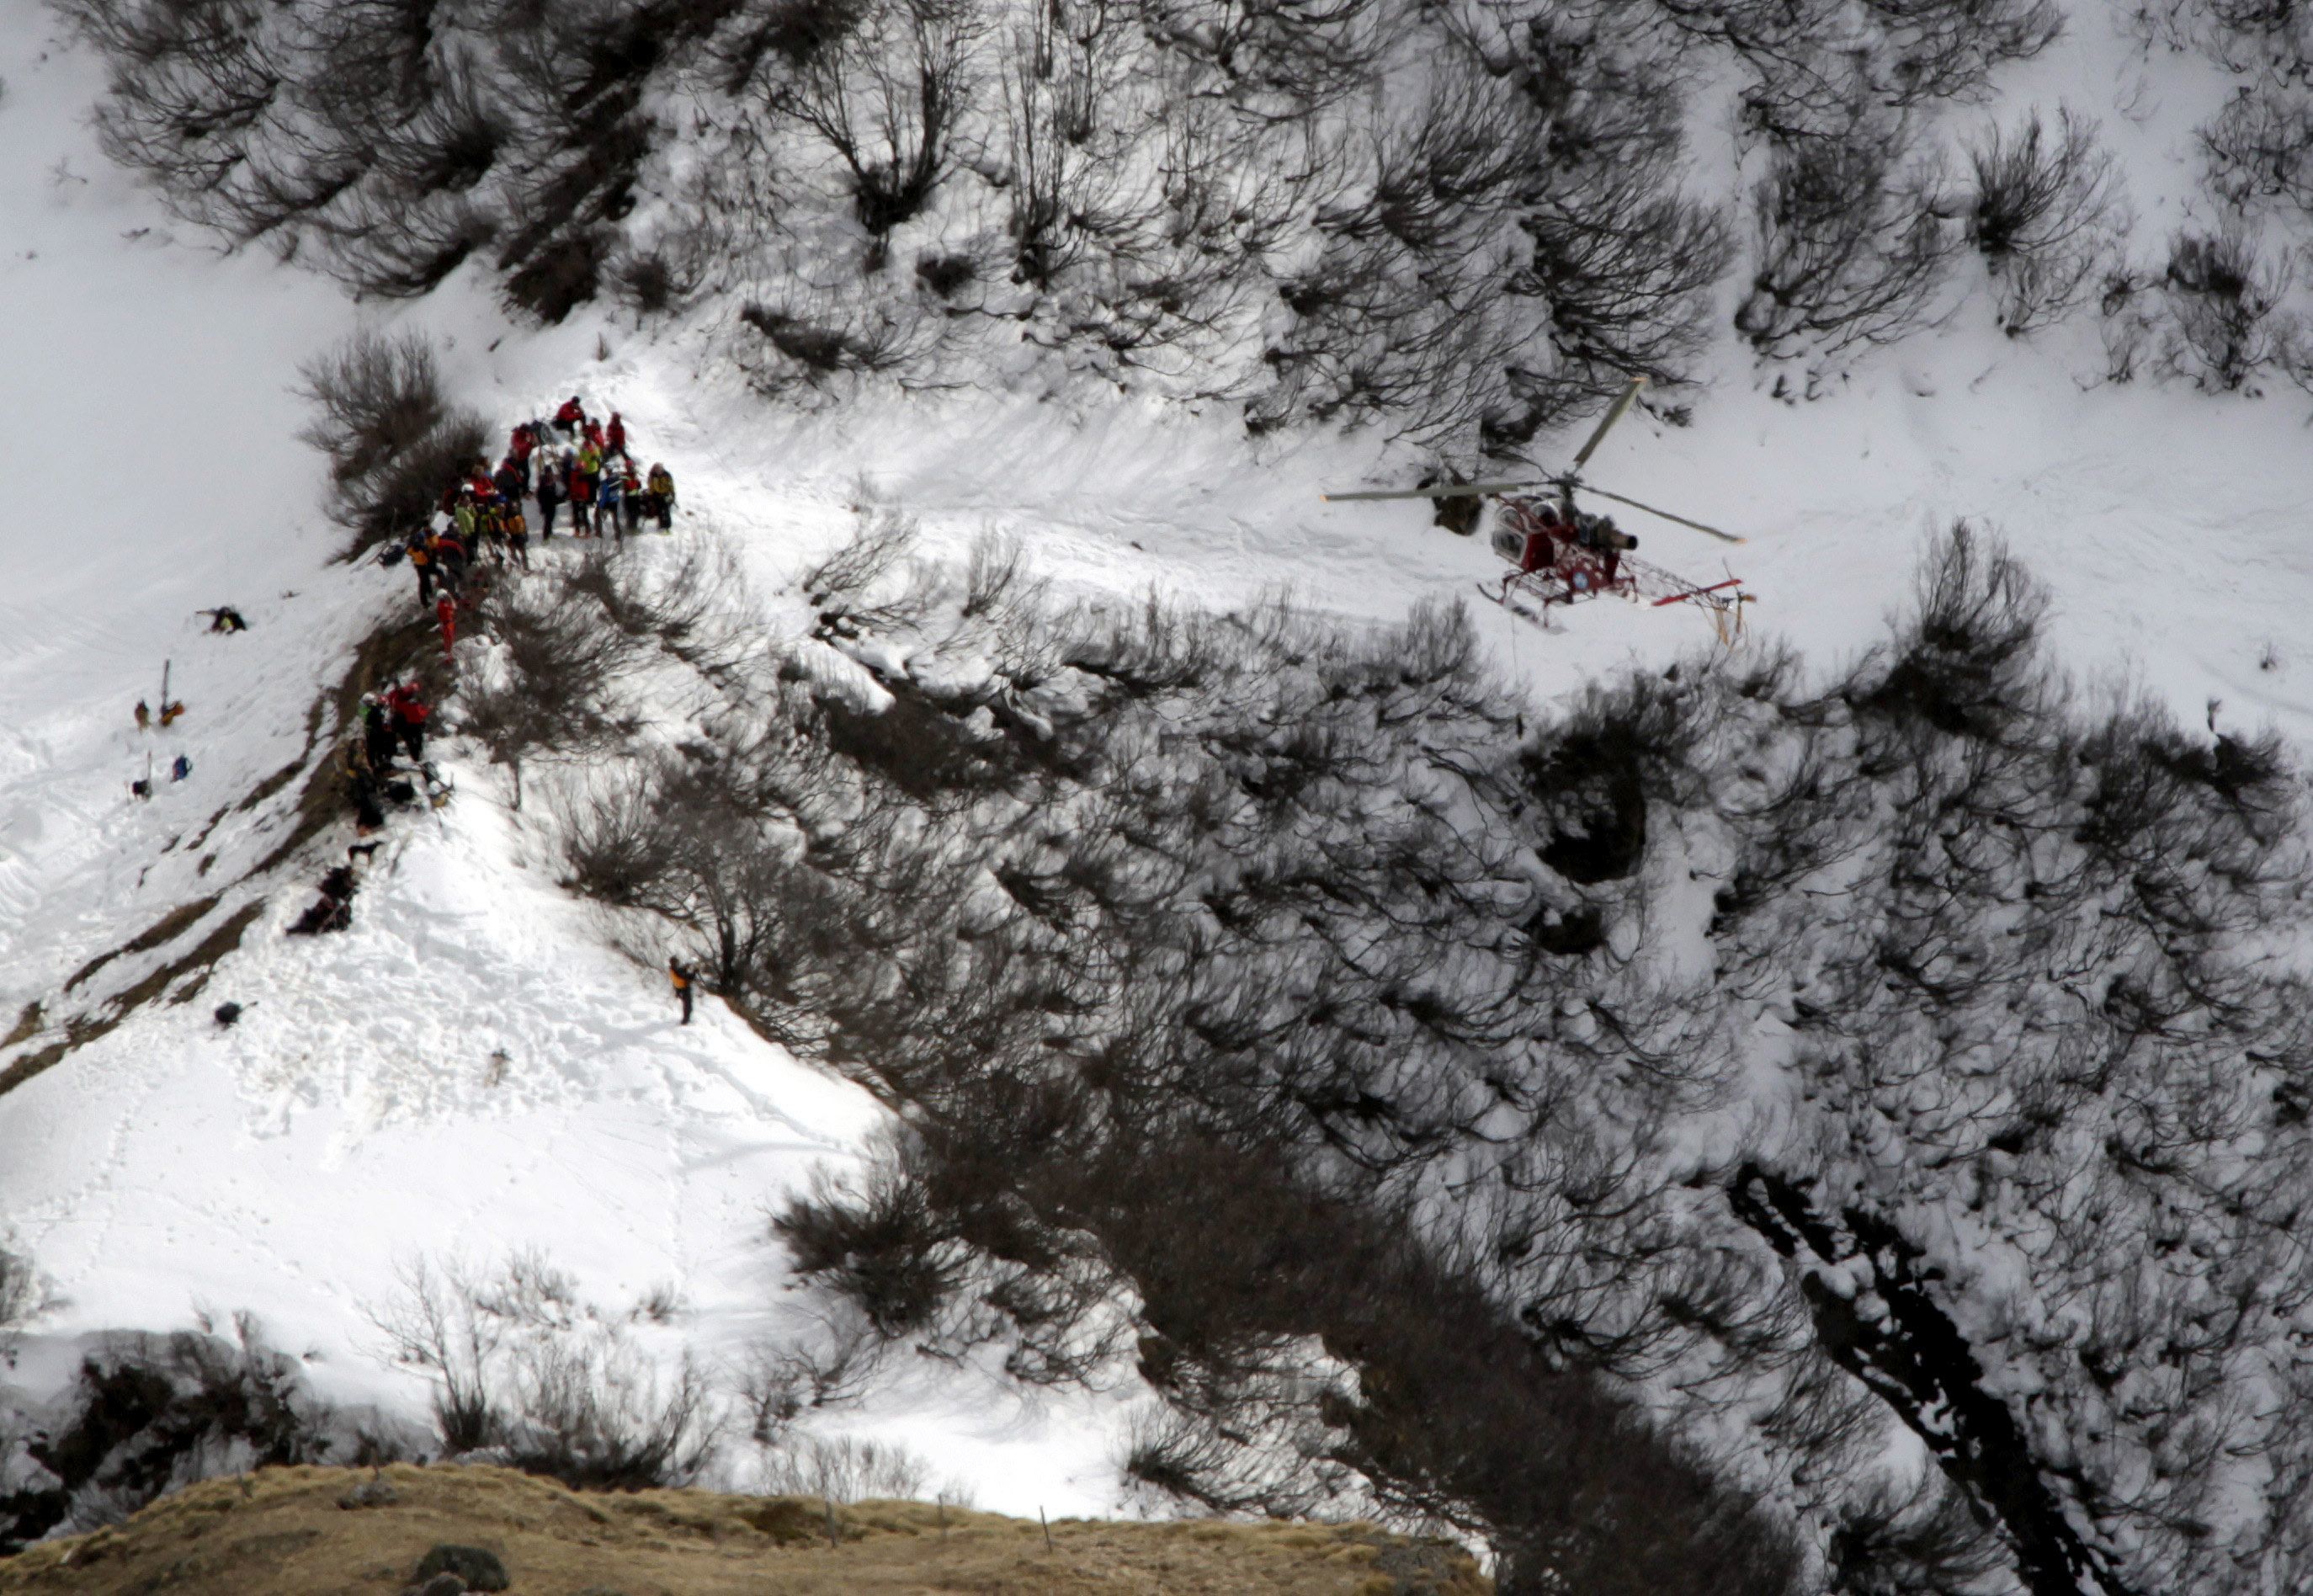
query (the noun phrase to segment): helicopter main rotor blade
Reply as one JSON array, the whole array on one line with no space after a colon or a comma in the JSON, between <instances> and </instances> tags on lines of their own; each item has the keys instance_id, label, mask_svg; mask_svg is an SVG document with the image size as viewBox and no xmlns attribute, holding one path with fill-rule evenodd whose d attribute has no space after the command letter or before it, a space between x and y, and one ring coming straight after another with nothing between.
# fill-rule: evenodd
<instances>
[{"instance_id":1,"label":"helicopter main rotor blade","mask_svg":"<svg viewBox=\"0 0 2313 1596\"><path fill-rule=\"evenodd\" d=\"M1744 537L1727 533L1712 526L1666 511L1627 497L1585 484L1581 491L1622 504L1730 543L1740 544L1748 541Z\"/></svg>"},{"instance_id":2,"label":"helicopter main rotor blade","mask_svg":"<svg viewBox=\"0 0 2313 1596\"><path fill-rule=\"evenodd\" d=\"M1572 474L1579 474L1608 432L1631 407L1646 380L1643 375L1631 376L1628 386L1615 401L1586 443L1574 457L1570 470Z\"/></svg>"},{"instance_id":3,"label":"helicopter main rotor blade","mask_svg":"<svg viewBox=\"0 0 2313 1596\"><path fill-rule=\"evenodd\" d=\"M1328 502L1422 498L1451 498L1491 496L1499 493L1550 485L1548 479L1528 481L1447 484L1429 488L1399 490L1364 490L1323 494L1320 498Z\"/></svg>"}]
</instances>

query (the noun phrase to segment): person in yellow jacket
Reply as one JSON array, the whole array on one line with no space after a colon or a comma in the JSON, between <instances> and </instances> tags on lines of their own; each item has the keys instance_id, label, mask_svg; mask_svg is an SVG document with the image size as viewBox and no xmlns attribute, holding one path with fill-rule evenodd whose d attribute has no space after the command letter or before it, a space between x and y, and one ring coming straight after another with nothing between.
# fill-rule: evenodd
<instances>
[{"instance_id":1,"label":"person in yellow jacket","mask_svg":"<svg viewBox=\"0 0 2313 1596\"><path fill-rule=\"evenodd\" d=\"M663 532L671 532L671 518L675 500L675 489L671 474L663 463L655 463L649 471L646 481L647 508L655 517Z\"/></svg>"},{"instance_id":2,"label":"person in yellow jacket","mask_svg":"<svg viewBox=\"0 0 2313 1596\"><path fill-rule=\"evenodd\" d=\"M688 1026L692 1020L696 973L671 955L668 964L669 979L682 1007L682 1024Z\"/></svg>"}]
</instances>

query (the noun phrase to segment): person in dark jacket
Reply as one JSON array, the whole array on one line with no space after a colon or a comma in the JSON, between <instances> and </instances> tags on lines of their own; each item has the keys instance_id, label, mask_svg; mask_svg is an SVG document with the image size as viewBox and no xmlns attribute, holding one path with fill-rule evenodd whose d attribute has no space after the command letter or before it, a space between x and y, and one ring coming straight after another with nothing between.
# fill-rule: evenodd
<instances>
[{"instance_id":1,"label":"person in dark jacket","mask_svg":"<svg viewBox=\"0 0 2313 1596\"><path fill-rule=\"evenodd\" d=\"M693 993L696 974L676 957L671 956L668 964L669 979L682 1007L682 1024L688 1026L691 1021L693 1010Z\"/></svg>"},{"instance_id":2,"label":"person in dark jacket","mask_svg":"<svg viewBox=\"0 0 2313 1596\"><path fill-rule=\"evenodd\" d=\"M536 497L540 507L541 541L550 539L553 534L555 516L564 496L562 472L554 460L550 457L541 461L538 475Z\"/></svg>"},{"instance_id":3,"label":"person in dark jacket","mask_svg":"<svg viewBox=\"0 0 2313 1596\"><path fill-rule=\"evenodd\" d=\"M392 764L396 731L389 707L374 694L365 694L363 700L362 722L363 743L366 763L373 773L386 772Z\"/></svg>"},{"instance_id":4,"label":"person in dark jacket","mask_svg":"<svg viewBox=\"0 0 2313 1596\"><path fill-rule=\"evenodd\" d=\"M526 492L525 474L517 466L512 457L508 457L499 467L492 480L495 489L500 498L510 502L518 501Z\"/></svg>"},{"instance_id":5,"label":"person in dark jacket","mask_svg":"<svg viewBox=\"0 0 2313 1596\"><path fill-rule=\"evenodd\" d=\"M356 738L348 740L343 757L343 770L347 795L356 811L357 834L365 836L383 825L384 818L379 800L378 783L368 760L363 740Z\"/></svg>"}]
</instances>

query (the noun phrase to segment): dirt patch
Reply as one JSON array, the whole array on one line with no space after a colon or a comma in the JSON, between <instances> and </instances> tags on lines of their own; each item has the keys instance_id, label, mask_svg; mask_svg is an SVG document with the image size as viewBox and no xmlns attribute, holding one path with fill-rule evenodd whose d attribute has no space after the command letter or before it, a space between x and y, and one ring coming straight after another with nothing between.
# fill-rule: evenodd
<instances>
[{"instance_id":1,"label":"dirt patch","mask_svg":"<svg viewBox=\"0 0 2313 1596\"><path fill-rule=\"evenodd\" d=\"M184 955L156 970L109 1000L101 1011L79 1016L67 1022L64 1038L19 1058L0 1071L0 1096L4 1096L61 1060L70 1053L106 1035L138 1009L166 992L173 1004L189 1001L206 987L215 963L238 946L247 928L265 908L261 897L242 905ZM194 978L172 992L170 988L188 974ZM199 905L203 913L216 902L213 897Z\"/></svg>"},{"instance_id":2,"label":"dirt patch","mask_svg":"<svg viewBox=\"0 0 2313 1596\"><path fill-rule=\"evenodd\" d=\"M90 960L66 980L63 990L68 993L85 983L115 959L150 951L169 942L189 929L216 906L220 896L214 895L177 906L147 930L126 942Z\"/></svg>"},{"instance_id":3,"label":"dirt patch","mask_svg":"<svg viewBox=\"0 0 2313 1596\"><path fill-rule=\"evenodd\" d=\"M27 1040L38 1033L42 1024L43 1005L38 999L25 1004L6 1037L0 1037L0 1047L14 1046Z\"/></svg>"},{"instance_id":4,"label":"dirt patch","mask_svg":"<svg viewBox=\"0 0 2313 1596\"><path fill-rule=\"evenodd\" d=\"M371 1508L339 1505L350 1488L372 1477L365 1470L290 1467L207 1483L154 1504L122 1525L31 1548L0 1565L0 1593L117 1596L163 1588L190 1596L318 1596L400 1590L431 1548L444 1542L479 1546L503 1560L517 1596L567 1596L593 1587L640 1596L779 1596L983 1592L1204 1593L1208 1596L1481 1596L1493 1588L1463 1553L1380 1535L1366 1525L1060 1521L1042 1524L917 1503L870 1503L834 1508L834 1542L827 1537L828 1511L821 1502L666 1491L589 1495L501 1468L394 1466L383 1471L392 1501Z\"/></svg>"}]
</instances>

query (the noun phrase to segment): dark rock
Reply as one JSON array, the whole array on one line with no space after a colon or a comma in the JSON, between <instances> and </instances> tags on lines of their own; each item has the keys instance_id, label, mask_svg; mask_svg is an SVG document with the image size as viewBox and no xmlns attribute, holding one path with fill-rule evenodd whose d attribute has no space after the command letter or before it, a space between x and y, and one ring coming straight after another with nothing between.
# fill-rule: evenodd
<instances>
[{"instance_id":1,"label":"dark rock","mask_svg":"<svg viewBox=\"0 0 2313 1596\"><path fill-rule=\"evenodd\" d=\"M242 1006L236 1002L228 1001L218 1006L214 1012L215 1022L220 1028L232 1027L239 1018L242 1011Z\"/></svg>"},{"instance_id":2,"label":"dark rock","mask_svg":"<svg viewBox=\"0 0 2313 1596\"><path fill-rule=\"evenodd\" d=\"M419 1563L416 1576L422 1583L440 1574L449 1573L461 1580L464 1589L485 1592L503 1592L509 1588L509 1577L498 1556L482 1548L443 1543L431 1549Z\"/></svg>"}]
</instances>

